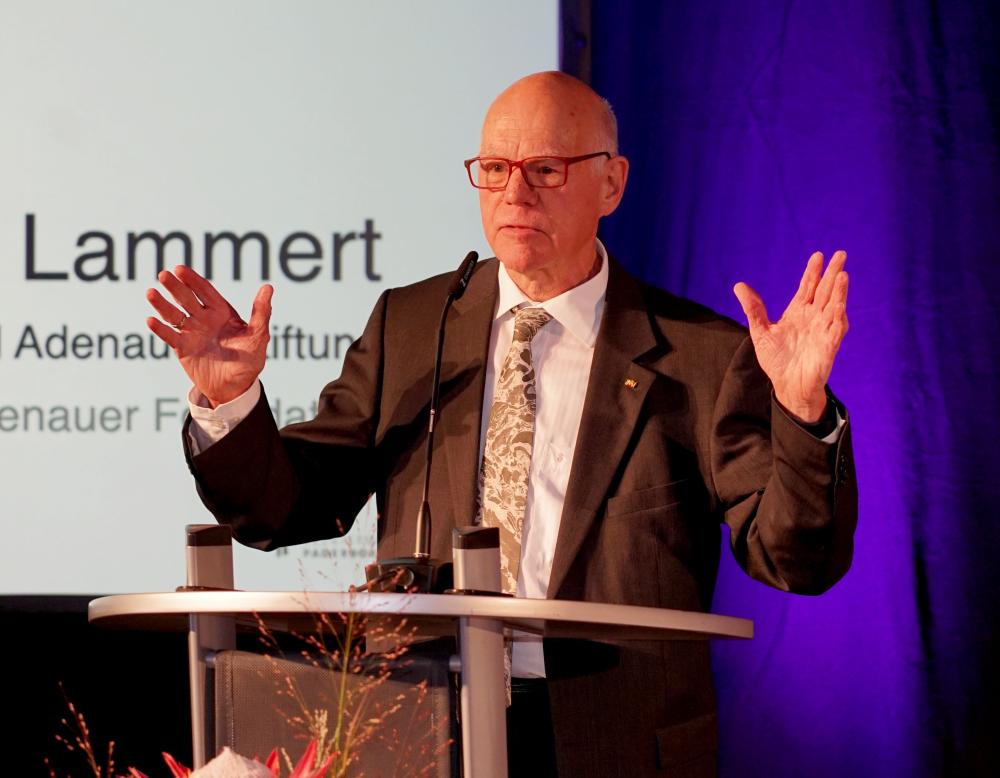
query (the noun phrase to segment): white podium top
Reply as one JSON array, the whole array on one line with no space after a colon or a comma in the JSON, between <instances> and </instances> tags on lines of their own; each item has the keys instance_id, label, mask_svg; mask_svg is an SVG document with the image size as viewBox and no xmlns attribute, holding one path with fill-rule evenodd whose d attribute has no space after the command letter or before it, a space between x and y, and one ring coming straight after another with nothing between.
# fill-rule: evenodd
<instances>
[{"instance_id":1,"label":"white podium top","mask_svg":"<svg viewBox=\"0 0 1000 778\"><path fill-rule=\"evenodd\" d=\"M317 613L352 613L380 616L398 615L419 626L423 633L453 634L458 618L500 619L505 627L548 637L584 638L594 640L699 640L717 638L752 639L754 626L751 620L706 613L589 602L473 595L309 592L182 591L178 592L115 595L94 599L89 605L89 620L102 626L131 629L187 630L189 614L231 615L255 630L257 615L273 630L309 630Z\"/></svg>"}]
</instances>

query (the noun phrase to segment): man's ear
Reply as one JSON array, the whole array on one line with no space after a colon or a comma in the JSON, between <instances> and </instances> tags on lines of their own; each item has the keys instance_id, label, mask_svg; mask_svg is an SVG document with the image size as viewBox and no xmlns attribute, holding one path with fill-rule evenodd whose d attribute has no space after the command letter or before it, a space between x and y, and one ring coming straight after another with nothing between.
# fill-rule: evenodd
<instances>
[{"instance_id":1,"label":"man's ear","mask_svg":"<svg viewBox=\"0 0 1000 778\"><path fill-rule=\"evenodd\" d=\"M606 161L602 185L601 216L606 216L615 211L623 196L628 177L629 165L626 157L619 155Z\"/></svg>"}]
</instances>

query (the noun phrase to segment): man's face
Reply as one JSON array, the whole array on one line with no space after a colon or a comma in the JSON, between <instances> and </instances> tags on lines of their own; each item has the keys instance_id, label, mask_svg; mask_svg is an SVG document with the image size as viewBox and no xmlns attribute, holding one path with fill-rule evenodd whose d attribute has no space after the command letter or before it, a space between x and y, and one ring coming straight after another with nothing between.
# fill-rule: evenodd
<instances>
[{"instance_id":1,"label":"man's face","mask_svg":"<svg viewBox=\"0 0 1000 778\"><path fill-rule=\"evenodd\" d=\"M624 174L615 181L624 159L617 163L600 157L570 165L566 184L558 188L530 188L519 169L513 170L506 188L501 191L479 190L483 230L493 251L524 291L529 291L521 280L545 279L569 288L586 279L595 265L595 241L599 219L616 208L624 183ZM526 81L512 87L495 102L486 116L479 155L504 157L515 161L534 156L573 156L608 150L586 101L544 83Z\"/></svg>"}]
</instances>

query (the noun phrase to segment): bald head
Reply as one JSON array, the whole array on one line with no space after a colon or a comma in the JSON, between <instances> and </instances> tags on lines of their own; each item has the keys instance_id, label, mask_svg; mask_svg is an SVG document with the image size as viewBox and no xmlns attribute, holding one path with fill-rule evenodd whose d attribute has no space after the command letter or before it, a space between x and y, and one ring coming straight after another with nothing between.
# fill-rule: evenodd
<instances>
[{"instance_id":1,"label":"bald head","mask_svg":"<svg viewBox=\"0 0 1000 778\"><path fill-rule=\"evenodd\" d=\"M484 232L493 250L517 286L532 299L543 302L587 280L600 270L601 264L595 245L599 220L615 210L622 197L628 173L628 161L617 153L616 122L608 104L585 83L559 72L545 72L523 78L503 91L489 108L482 129L479 157L495 158L490 164L509 165L506 186L478 188ZM529 159L535 170L566 171L561 184L529 183L524 164Z\"/></svg>"},{"instance_id":2,"label":"bald head","mask_svg":"<svg viewBox=\"0 0 1000 778\"><path fill-rule=\"evenodd\" d=\"M557 134L553 141L586 147L587 151L595 150L608 151L616 155L618 148L617 123L610 104L586 84L578 79L556 70L529 75L515 82L498 96L488 110L483 127L484 138L492 129L509 127L512 121L522 121L533 114L534 124L556 130Z\"/></svg>"}]
</instances>

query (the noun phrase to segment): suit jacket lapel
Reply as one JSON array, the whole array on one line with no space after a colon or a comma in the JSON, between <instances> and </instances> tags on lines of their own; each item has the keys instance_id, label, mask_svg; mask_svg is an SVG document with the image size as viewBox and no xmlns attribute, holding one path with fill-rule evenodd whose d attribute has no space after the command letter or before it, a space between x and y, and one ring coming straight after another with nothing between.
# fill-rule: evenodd
<instances>
[{"instance_id":1,"label":"suit jacket lapel","mask_svg":"<svg viewBox=\"0 0 1000 778\"><path fill-rule=\"evenodd\" d=\"M483 397L491 327L497 296L497 262L493 260L481 264L473 275L466 293L452 306L446 332L442 372L443 380L441 396L441 429L445 442L452 508L456 526L472 525L475 517L478 482L478 466Z\"/></svg>"},{"instance_id":2,"label":"suit jacket lapel","mask_svg":"<svg viewBox=\"0 0 1000 778\"><path fill-rule=\"evenodd\" d=\"M664 347L652 329L640 286L614 260L610 260L609 277L603 316L596 343L581 422L554 555L547 596L556 597L583 542L604 502L613 478L622 460L638 419L645 397L657 373L635 362L645 353Z\"/></svg>"}]
</instances>

